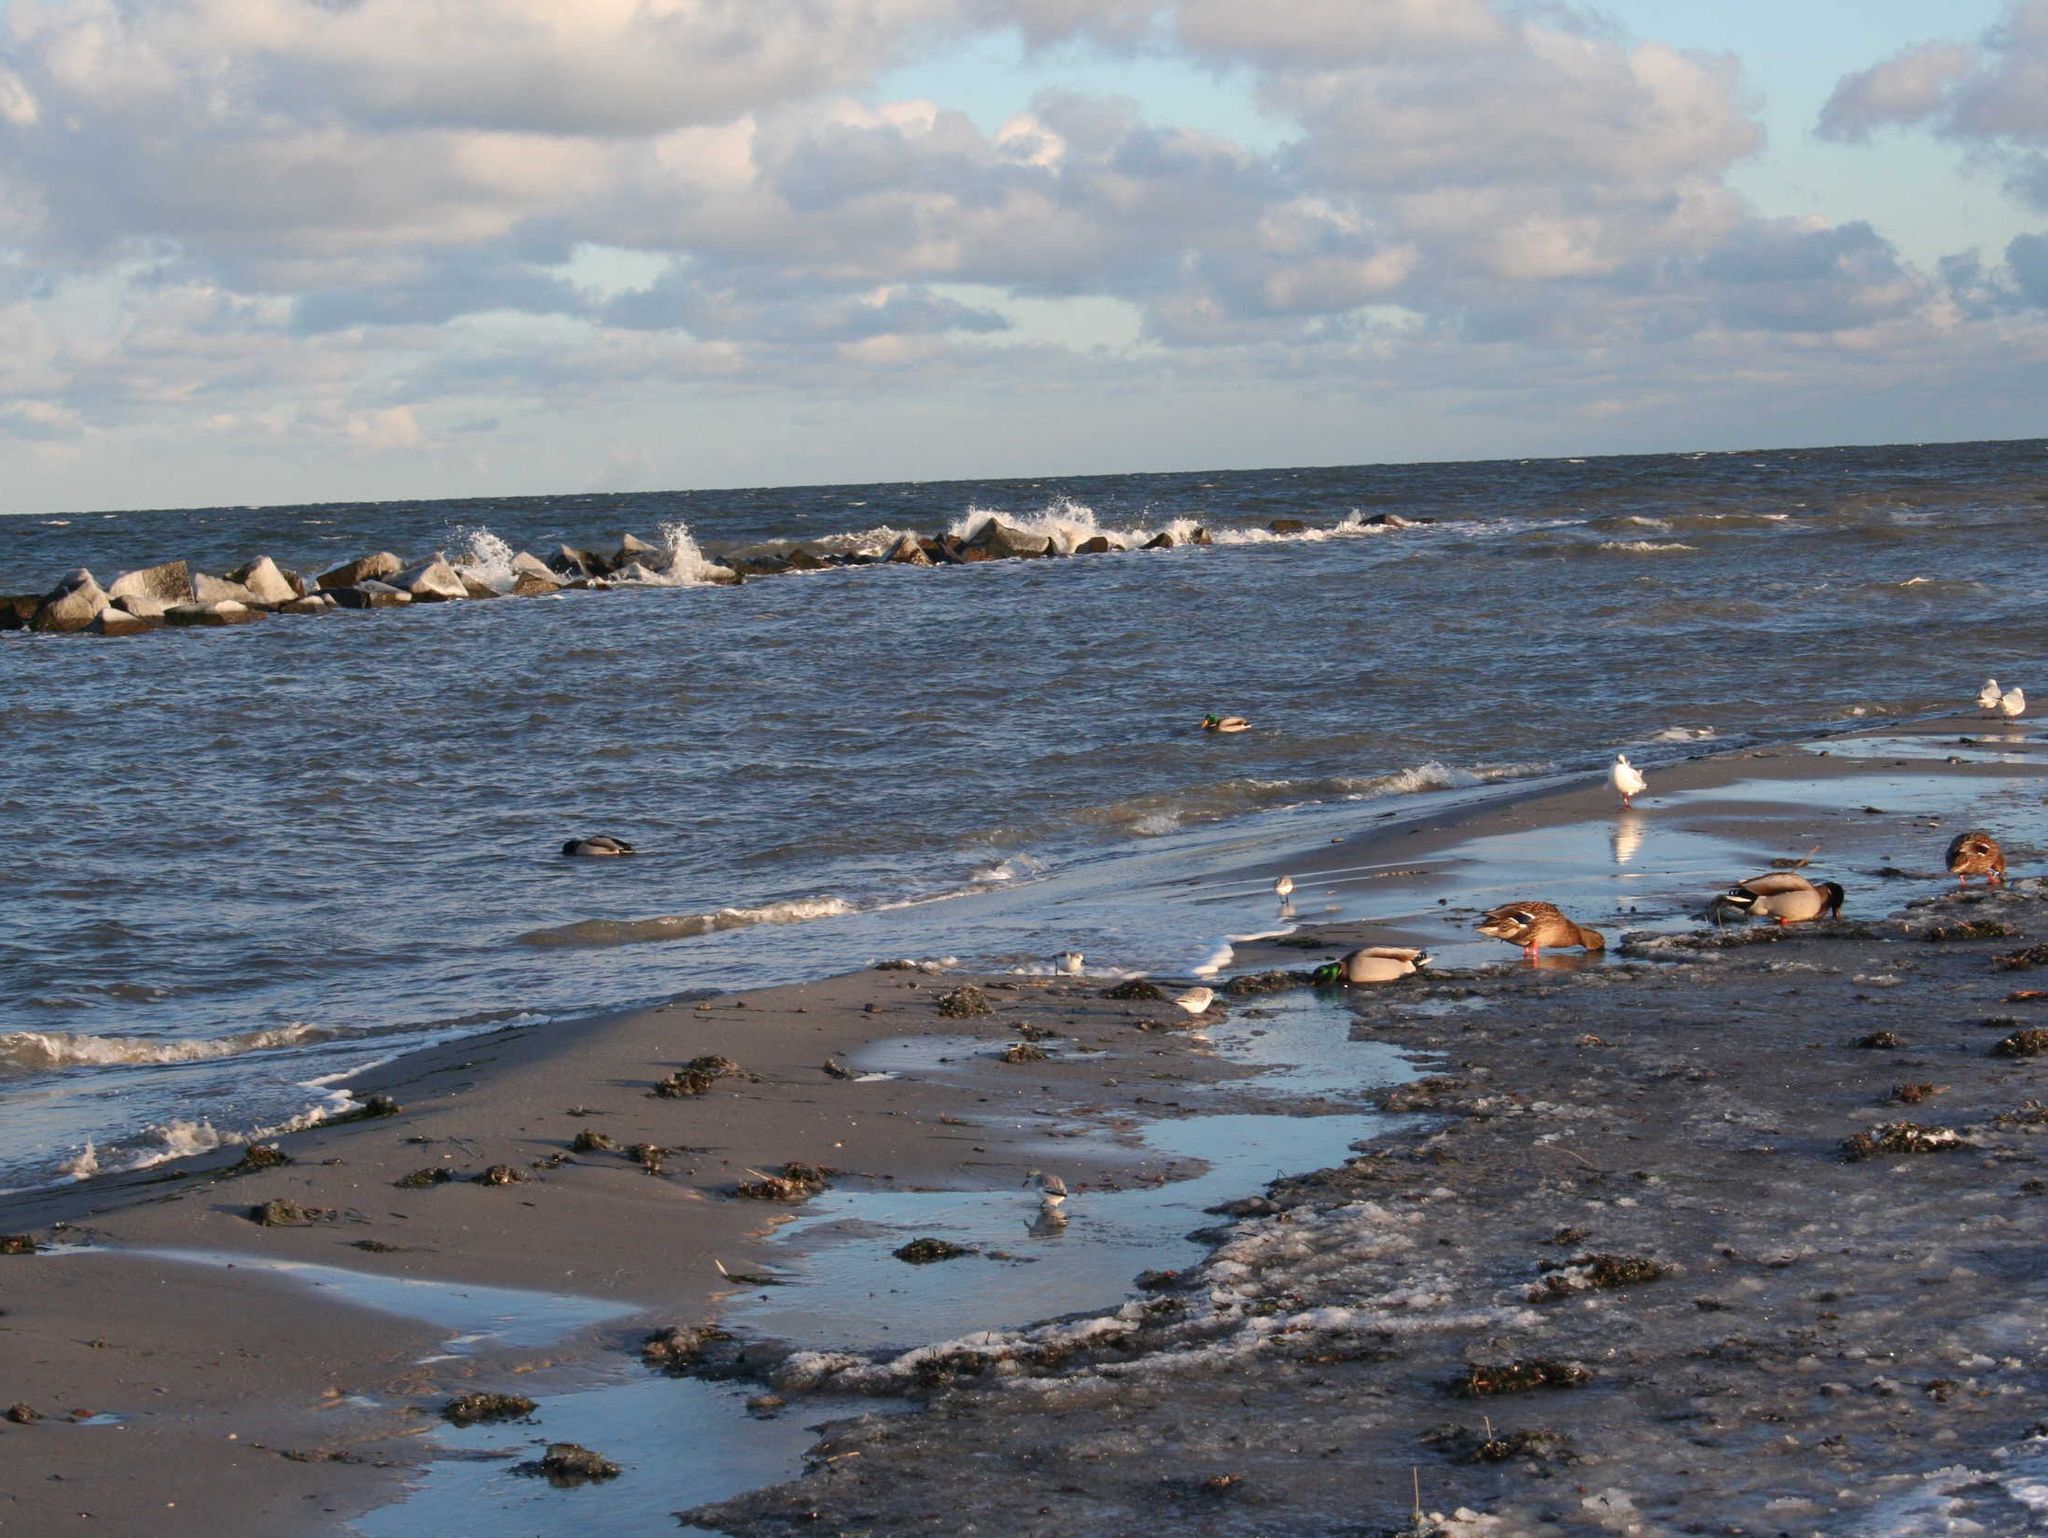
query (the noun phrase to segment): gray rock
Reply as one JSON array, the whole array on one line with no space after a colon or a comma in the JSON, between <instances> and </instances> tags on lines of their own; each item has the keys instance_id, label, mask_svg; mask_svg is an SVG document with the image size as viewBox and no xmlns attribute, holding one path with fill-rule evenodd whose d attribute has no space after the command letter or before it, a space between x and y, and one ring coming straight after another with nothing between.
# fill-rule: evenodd
<instances>
[{"instance_id":1,"label":"gray rock","mask_svg":"<svg viewBox=\"0 0 2048 1538\"><path fill-rule=\"evenodd\" d=\"M615 571L637 561L651 568L659 565L663 552L659 547L653 546L629 533L624 533L621 538L619 546L610 559L610 565Z\"/></svg>"},{"instance_id":2,"label":"gray rock","mask_svg":"<svg viewBox=\"0 0 2048 1538\"><path fill-rule=\"evenodd\" d=\"M38 594L0 596L0 631L27 629L42 606L42 597Z\"/></svg>"},{"instance_id":3,"label":"gray rock","mask_svg":"<svg viewBox=\"0 0 2048 1538\"><path fill-rule=\"evenodd\" d=\"M264 611L234 600L174 604L166 609L163 616L165 623L174 626L226 626L256 621L264 618Z\"/></svg>"},{"instance_id":4,"label":"gray rock","mask_svg":"<svg viewBox=\"0 0 2048 1538\"><path fill-rule=\"evenodd\" d=\"M195 571L192 575L190 601L201 605L231 602L252 606L261 602L251 589L239 582Z\"/></svg>"},{"instance_id":5,"label":"gray rock","mask_svg":"<svg viewBox=\"0 0 2048 1538\"><path fill-rule=\"evenodd\" d=\"M1075 547L1075 555L1122 552L1126 547L1120 542L1099 534L1082 542Z\"/></svg>"},{"instance_id":6,"label":"gray rock","mask_svg":"<svg viewBox=\"0 0 2048 1538\"><path fill-rule=\"evenodd\" d=\"M571 579L601 575L606 568L606 563L599 557L565 544L559 547L557 553L547 564L554 573Z\"/></svg>"},{"instance_id":7,"label":"gray rock","mask_svg":"<svg viewBox=\"0 0 2048 1538\"><path fill-rule=\"evenodd\" d=\"M613 580L624 583L635 583L655 585L663 585L666 580L662 574L653 570L638 560L634 560L623 565L612 573Z\"/></svg>"},{"instance_id":8,"label":"gray rock","mask_svg":"<svg viewBox=\"0 0 2048 1538\"><path fill-rule=\"evenodd\" d=\"M363 582L381 580L395 574L402 569L402 564L396 555L386 551L363 557L336 567L318 577L316 585L320 590L337 590L356 587Z\"/></svg>"},{"instance_id":9,"label":"gray rock","mask_svg":"<svg viewBox=\"0 0 2048 1538\"><path fill-rule=\"evenodd\" d=\"M563 584L553 574L519 571L515 576L510 592L512 596L530 597L550 594L559 590Z\"/></svg>"},{"instance_id":10,"label":"gray rock","mask_svg":"<svg viewBox=\"0 0 2048 1538\"><path fill-rule=\"evenodd\" d=\"M114 606L132 616L148 620L161 619L168 605L152 594L146 593L130 593L114 599Z\"/></svg>"},{"instance_id":11,"label":"gray rock","mask_svg":"<svg viewBox=\"0 0 2048 1538\"><path fill-rule=\"evenodd\" d=\"M144 618L116 606L110 605L102 609L87 628L90 633L108 636L122 636L142 633L162 626L166 622L160 617Z\"/></svg>"},{"instance_id":12,"label":"gray rock","mask_svg":"<svg viewBox=\"0 0 2048 1538\"><path fill-rule=\"evenodd\" d=\"M275 606L275 612L293 615L306 615L323 613L337 606L336 595L327 593L316 593L291 599Z\"/></svg>"},{"instance_id":13,"label":"gray rock","mask_svg":"<svg viewBox=\"0 0 2048 1538\"><path fill-rule=\"evenodd\" d=\"M784 570L812 571L825 569L829 563L805 547L799 545L790 549L784 558Z\"/></svg>"},{"instance_id":14,"label":"gray rock","mask_svg":"<svg viewBox=\"0 0 2048 1538\"><path fill-rule=\"evenodd\" d=\"M411 594L381 581L365 580L350 586L331 590L331 595L341 608L366 609L394 607L412 602Z\"/></svg>"},{"instance_id":15,"label":"gray rock","mask_svg":"<svg viewBox=\"0 0 2048 1538\"><path fill-rule=\"evenodd\" d=\"M468 599L491 599L505 596L500 590L466 572L460 572L459 574Z\"/></svg>"},{"instance_id":16,"label":"gray rock","mask_svg":"<svg viewBox=\"0 0 2048 1538\"><path fill-rule=\"evenodd\" d=\"M87 570L81 568L70 573L45 597L30 624L31 629L44 632L70 633L85 630L108 603L107 596Z\"/></svg>"},{"instance_id":17,"label":"gray rock","mask_svg":"<svg viewBox=\"0 0 2048 1538\"><path fill-rule=\"evenodd\" d=\"M228 580L240 584L248 590L256 602L267 605L280 604L300 596L300 591L270 557L263 556L228 575Z\"/></svg>"},{"instance_id":18,"label":"gray rock","mask_svg":"<svg viewBox=\"0 0 2048 1538\"><path fill-rule=\"evenodd\" d=\"M461 576L444 560L437 556L390 577L389 585L409 594L415 601L424 602L452 601L465 599L468 595Z\"/></svg>"},{"instance_id":19,"label":"gray rock","mask_svg":"<svg viewBox=\"0 0 2048 1538\"><path fill-rule=\"evenodd\" d=\"M523 551L513 555L509 566L515 575L530 574L556 581L555 574L547 565L531 554Z\"/></svg>"},{"instance_id":20,"label":"gray rock","mask_svg":"<svg viewBox=\"0 0 2048 1538\"><path fill-rule=\"evenodd\" d=\"M1307 532L1309 525L1303 520L1292 518L1275 518L1268 523L1269 531L1276 534L1291 535Z\"/></svg>"},{"instance_id":21,"label":"gray rock","mask_svg":"<svg viewBox=\"0 0 2048 1538\"><path fill-rule=\"evenodd\" d=\"M882 562L920 566L929 566L933 564L930 556L926 554L922 544L915 535L905 534L892 544L882 557Z\"/></svg>"},{"instance_id":22,"label":"gray rock","mask_svg":"<svg viewBox=\"0 0 2048 1538\"><path fill-rule=\"evenodd\" d=\"M1154 536L1141 547L1145 550L1166 549L1174 547L1176 542L1170 533L1162 531Z\"/></svg>"},{"instance_id":23,"label":"gray rock","mask_svg":"<svg viewBox=\"0 0 2048 1538\"><path fill-rule=\"evenodd\" d=\"M1032 534L1004 523L999 518L989 517L964 541L968 549L981 549L989 558L998 559L1041 557L1051 554L1053 543L1050 537Z\"/></svg>"},{"instance_id":24,"label":"gray rock","mask_svg":"<svg viewBox=\"0 0 2048 1538\"><path fill-rule=\"evenodd\" d=\"M188 601L191 591L191 574L186 561L172 561L148 568L127 572L118 577L106 590L111 601L133 597L143 597L154 601L158 612L167 605Z\"/></svg>"}]
</instances>

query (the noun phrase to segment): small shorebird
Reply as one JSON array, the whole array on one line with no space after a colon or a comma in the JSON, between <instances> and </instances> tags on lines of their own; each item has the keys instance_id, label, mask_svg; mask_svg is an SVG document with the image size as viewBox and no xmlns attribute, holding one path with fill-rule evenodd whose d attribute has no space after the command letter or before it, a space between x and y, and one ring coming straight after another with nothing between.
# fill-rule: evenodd
<instances>
[{"instance_id":1,"label":"small shorebird","mask_svg":"<svg viewBox=\"0 0 2048 1538\"><path fill-rule=\"evenodd\" d=\"M1083 971L1085 959L1083 953L1076 951L1067 951L1060 954L1058 961L1061 970L1068 975L1080 975Z\"/></svg>"},{"instance_id":2,"label":"small shorebird","mask_svg":"<svg viewBox=\"0 0 2048 1538\"><path fill-rule=\"evenodd\" d=\"M1773 919L1780 927L1817 920L1824 916L1839 919L1846 893L1838 882L1815 883L1792 871L1776 871L1746 879L1716 897L1709 908L1718 923L1721 911L1732 910L1749 916Z\"/></svg>"},{"instance_id":3,"label":"small shorebird","mask_svg":"<svg viewBox=\"0 0 2048 1538\"><path fill-rule=\"evenodd\" d=\"M1227 734L1240 733L1249 730L1251 725L1250 721L1242 716L1209 714L1200 723L1203 730Z\"/></svg>"},{"instance_id":4,"label":"small shorebird","mask_svg":"<svg viewBox=\"0 0 2048 1538\"><path fill-rule=\"evenodd\" d=\"M1282 875L1275 883L1273 889L1280 903L1285 907L1295 889L1295 882L1291 875Z\"/></svg>"},{"instance_id":5,"label":"small shorebird","mask_svg":"<svg viewBox=\"0 0 2048 1538\"><path fill-rule=\"evenodd\" d=\"M1035 1169L1028 1172L1023 1184L1029 1186L1036 1183L1040 1194L1040 1203L1033 1229L1040 1232L1063 1228L1068 1220L1063 1208L1069 1194L1062 1178Z\"/></svg>"},{"instance_id":6,"label":"small shorebird","mask_svg":"<svg viewBox=\"0 0 2048 1538\"><path fill-rule=\"evenodd\" d=\"M1995 712L1999 709L2002 692L1996 678L1989 678L1980 689L1976 702L1979 709L1986 712Z\"/></svg>"},{"instance_id":7,"label":"small shorebird","mask_svg":"<svg viewBox=\"0 0 2048 1538\"><path fill-rule=\"evenodd\" d=\"M2000 697L1998 704L1999 713L2006 719L2014 719L2024 715L2026 708L2026 700L2023 690L2016 686L2005 691Z\"/></svg>"},{"instance_id":8,"label":"small shorebird","mask_svg":"<svg viewBox=\"0 0 2048 1538\"><path fill-rule=\"evenodd\" d=\"M1206 1012L1214 1002L1215 994L1212 988L1205 986L1197 986L1173 998L1171 1002L1191 1016L1198 1016Z\"/></svg>"},{"instance_id":9,"label":"small shorebird","mask_svg":"<svg viewBox=\"0 0 2048 1538\"><path fill-rule=\"evenodd\" d=\"M1396 947L1370 947L1352 951L1341 958L1317 968L1312 975L1318 985L1371 984L1391 982L1414 974L1431 963L1432 958L1424 950Z\"/></svg>"},{"instance_id":10,"label":"small shorebird","mask_svg":"<svg viewBox=\"0 0 2048 1538\"><path fill-rule=\"evenodd\" d=\"M1481 933L1522 947L1526 958L1535 959L1543 947L1564 948L1578 947L1590 952L1603 950L1606 942L1600 932L1580 925L1569 919L1554 905L1539 900L1503 905L1487 912L1475 927Z\"/></svg>"},{"instance_id":11,"label":"small shorebird","mask_svg":"<svg viewBox=\"0 0 2048 1538\"><path fill-rule=\"evenodd\" d=\"M1946 869L1958 878L1959 887L1965 887L1971 875L1985 875L1988 884L1997 885L2005 879L2006 867L2002 849L1995 837L1983 830L1970 830L1958 835L1947 848Z\"/></svg>"},{"instance_id":12,"label":"small shorebird","mask_svg":"<svg viewBox=\"0 0 2048 1538\"><path fill-rule=\"evenodd\" d=\"M608 835L600 835L592 837L572 839L564 843L561 852L564 856L577 857L609 857L628 856L635 853L634 847L625 841Z\"/></svg>"},{"instance_id":13,"label":"small shorebird","mask_svg":"<svg viewBox=\"0 0 2048 1538\"><path fill-rule=\"evenodd\" d=\"M1643 775L1629 760L1625 754L1617 754L1610 771L1610 783L1621 796L1624 808L1631 808L1633 796L1644 792L1647 787L1647 781Z\"/></svg>"}]
</instances>

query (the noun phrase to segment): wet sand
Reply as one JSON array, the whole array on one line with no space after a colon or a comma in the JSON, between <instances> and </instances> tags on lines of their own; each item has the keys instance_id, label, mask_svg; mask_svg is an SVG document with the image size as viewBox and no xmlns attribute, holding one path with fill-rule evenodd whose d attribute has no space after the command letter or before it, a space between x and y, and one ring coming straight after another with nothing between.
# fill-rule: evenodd
<instances>
[{"instance_id":1,"label":"wet sand","mask_svg":"<svg viewBox=\"0 0 2048 1538\"><path fill-rule=\"evenodd\" d=\"M1991 1125L2040 1091L2031 1062L1990 1058L1988 1016L2025 1015L1987 955L2048 936L2032 894L1966 905L2024 932L1995 942L1928 942L1883 916L1935 891L1941 848L1975 798L2040 816L2028 739L1962 720L1853 744L1702 759L1657 776L1633 852L1604 788L1569 787L1367 825L1297 892L1304 943L1241 945L1233 971L1303 966L1362 935L1417 934L1474 973L1362 998L1358 1032L1440 1059L1439 1081L1392 1101L1419 1118L1380 1152L1317 1179L1284 1184L1217 1232L1201 1286L1162 1292L1109 1352L1027 1350L1013 1377L890 1369L894 1348L801 1369L757 1345L748 1365L785 1383L916 1394L929 1408L857 1431L859 1455L714 1514L731 1532L957 1530L968 1517L1047 1533L1226 1524L1255 1532L1386 1530L1406 1515L1409 1466L1424 1468L1426 1505L1503 1513L1503 1531L1627 1529L1617 1507L1583 1504L1614 1487L1672 1531L1829 1531L1827 1471L1856 1491L2019 1444L2032 1369L2029 1124ZM1191 1039L1170 1006L1101 999L1099 980L982 978L994 1014L950 1019L938 1006L965 978L880 972L463 1043L398 1060L351 1087L397 1100L401 1113L286 1138L290 1166L224 1177L222 1155L4 1203L0 1230L86 1251L0 1259L1 1400L41 1411L37 1425L0 1424L0 1531L314 1532L387 1498L424 1458L448 1394L572 1376L579 1361L631 1359L650 1327L707 1322L740 1273L783 1264L766 1235L795 1209L737 1199L736 1185L794 1160L833 1168L835 1189L1006 1189L1052 1158L1077 1188L1158 1180L1190 1169L1140 1142L1156 1118L1243 1108L1245 1067ZM1850 888L1852 925L1698 953L1660 937L1694 930L1686 905L1752 867L1809 848ZM1468 936L1473 907L1552 889L1488 894L1487 855L1644 936L1597 968L1528 969ZM1549 1354L1596 1372L1585 1389L1502 1399L1496 1428L1558 1431L1572 1448L1478 1466L1454 1462L1484 1407L1444 1392L1460 1365ZM267 1267L310 1262L395 1281L509 1288L618 1305L603 1322L565 1301L487 1302L455 1355L441 1329ZM1541 1263L1583 1253L1643 1255L1676 1269L1659 1281L1531 1303ZM1838 1149L1858 1127L1903 1116L1962 1127L1976 1150L1845 1164ZM862 1082L828 1074L891 1039L977 1038L947 1070ZM697 1096L655 1098L655 1082L709 1054L741 1066ZM569 1151L579 1131L668 1148L657 1174L620 1151ZM250 1209L280 1198L329 1213L301 1227L259 1227ZM1002 1061L1025 1027L1052 1032L1045 1061ZM1881 1096L1907 1080L1947 1088L1904 1112ZM1882 1027L1906 1040L1894 1051L1844 1045ZM165 1250L242 1257L234 1268L165 1258ZM1271 879L1251 869L1217 874L1219 891ZM502 1186L473 1179L495 1164L526 1177ZM431 1169L453 1178L413 1189L393 1183ZM75 1409L123 1419L73 1425Z\"/></svg>"}]
</instances>

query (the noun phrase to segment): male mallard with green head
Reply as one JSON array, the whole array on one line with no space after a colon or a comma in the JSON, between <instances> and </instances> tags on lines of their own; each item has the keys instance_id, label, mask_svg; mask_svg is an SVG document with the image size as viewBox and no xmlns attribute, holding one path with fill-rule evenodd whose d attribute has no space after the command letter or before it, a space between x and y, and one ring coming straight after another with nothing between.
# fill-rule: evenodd
<instances>
[{"instance_id":1,"label":"male mallard with green head","mask_svg":"<svg viewBox=\"0 0 2048 1538\"><path fill-rule=\"evenodd\" d=\"M1413 975L1430 964L1432 958L1424 950L1396 947L1369 947L1352 951L1340 959L1318 967L1312 975L1316 984L1323 986L1376 984L1391 982Z\"/></svg>"},{"instance_id":2,"label":"male mallard with green head","mask_svg":"<svg viewBox=\"0 0 2048 1538\"><path fill-rule=\"evenodd\" d=\"M1709 908L1717 921L1723 911L1735 911L1747 916L1771 919L1781 926L1810 922L1826 917L1838 919L1845 899L1844 889L1838 882L1815 883L1793 871L1776 871L1746 879L1717 896Z\"/></svg>"},{"instance_id":3,"label":"male mallard with green head","mask_svg":"<svg viewBox=\"0 0 2048 1538\"><path fill-rule=\"evenodd\" d=\"M1250 729L1251 724L1248 719L1241 716L1209 714L1205 716L1200 724L1203 730L1227 734L1244 732Z\"/></svg>"}]
</instances>

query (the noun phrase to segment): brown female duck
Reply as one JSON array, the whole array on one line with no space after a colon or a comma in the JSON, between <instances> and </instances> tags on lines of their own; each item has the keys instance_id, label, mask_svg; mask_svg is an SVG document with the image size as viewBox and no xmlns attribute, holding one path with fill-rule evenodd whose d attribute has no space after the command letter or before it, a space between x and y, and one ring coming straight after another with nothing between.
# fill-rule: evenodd
<instances>
[{"instance_id":1,"label":"brown female duck","mask_svg":"<svg viewBox=\"0 0 2048 1538\"><path fill-rule=\"evenodd\" d=\"M1578 947L1590 952L1604 950L1604 937L1597 931L1580 925L1569 919L1554 905L1537 900L1503 905L1487 912L1475 927L1481 934L1521 946L1526 956L1535 959L1543 947L1562 948Z\"/></svg>"}]
</instances>

